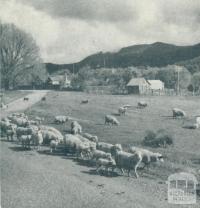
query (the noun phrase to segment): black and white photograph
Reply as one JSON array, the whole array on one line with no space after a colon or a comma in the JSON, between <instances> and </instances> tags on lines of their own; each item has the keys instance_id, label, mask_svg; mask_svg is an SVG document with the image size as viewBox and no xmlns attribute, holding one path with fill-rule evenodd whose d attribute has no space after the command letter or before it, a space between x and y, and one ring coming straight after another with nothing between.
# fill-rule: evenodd
<instances>
[{"instance_id":1,"label":"black and white photograph","mask_svg":"<svg viewBox=\"0 0 200 208\"><path fill-rule=\"evenodd\" d=\"M196 208L200 208L200 0L0 0L0 169L0 208Z\"/></svg>"}]
</instances>

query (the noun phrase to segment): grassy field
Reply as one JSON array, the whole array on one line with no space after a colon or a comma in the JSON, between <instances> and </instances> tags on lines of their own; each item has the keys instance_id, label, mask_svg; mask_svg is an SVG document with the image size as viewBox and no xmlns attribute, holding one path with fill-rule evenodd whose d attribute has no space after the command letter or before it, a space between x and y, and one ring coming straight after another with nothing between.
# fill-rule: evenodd
<instances>
[{"instance_id":1,"label":"grassy field","mask_svg":"<svg viewBox=\"0 0 200 208\"><path fill-rule=\"evenodd\" d=\"M19 98L23 97L29 93L31 92L23 91L18 91L14 90L16 91L4 91L3 93L3 97L1 98L1 102L2 102L6 104L7 104Z\"/></svg>"},{"instance_id":2,"label":"grassy field","mask_svg":"<svg viewBox=\"0 0 200 208\"><path fill-rule=\"evenodd\" d=\"M98 95L70 92L50 92L47 96L47 100L44 102L40 102L28 109L26 112L30 117L35 116L43 116L45 119L45 124L54 126L64 134L70 131L70 122L63 125L54 125L54 116L59 115L67 115L77 120L82 126L84 131L98 136L100 141L104 141L112 143L121 143L125 149L129 145L135 145L140 146L147 130L152 130L165 129L174 136L174 147L150 149L157 152L161 152L166 158L164 164L161 164L150 169L150 174L161 179L166 180L168 176L172 173L183 170L192 172L196 174L200 169L200 129L194 130L186 129L182 128L183 120L172 119L172 108L177 107L183 109L191 119L196 115L200 115L200 98L196 97L173 97L157 96L151 97L132 96ZM120 121L120 125L111 127L104 125L104 119L106 114L116 114L117 119ZM117 116L117 109L124 104L128 104L132 105L125 116ZM148 107L145 109L138 109L136 103L141 100L148 102ZM89 104L81 104L82 99L89 99Z\"/></svg>"}]
</instances>

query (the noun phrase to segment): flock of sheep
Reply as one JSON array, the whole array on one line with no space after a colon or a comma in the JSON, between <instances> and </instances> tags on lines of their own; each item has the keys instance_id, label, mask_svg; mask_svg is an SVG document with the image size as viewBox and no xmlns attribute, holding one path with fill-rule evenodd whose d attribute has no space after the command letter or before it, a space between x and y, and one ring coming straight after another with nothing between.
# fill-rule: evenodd
<instances>
[{"instance_id":1,"label":"flock of sheep","mask_svg":"<svg viewBox=\"0 0 200 208\"><path fill-rule=\"evenodd\" d=\"M7 140L13 140L15 136L18 142L25 148L29 148L32 146L40 151L42 144L48 144L50 148L50 152L56 151L57 149L61 149L66 154L74 154L78 158L95 162L96 166L96 170L98 173L100 169L104 168L107 174L112 173L118 168L124 175L124 171L127 171L129 177L132 169L138 178L137 168L142 167L148 166L152 163L164 161L162 154L149 151L149 150L132 146L125 150L123 149L121 144L113 144L102 142L100 142L97 136L84 132L81 125L77 121L73 120L71 123L71 133L63 136L60 131L53 127L41 124L45 120L39 117L35 117L34 120L30 120L24 113L13 113L13 114L1 120L1 134L7 137ZM119 125L117 118L111 115L105 115L105 125ZM70 120L70 118L66 116L55 116L54 122L57 124L61 124ZM187 115L180 109L173 109L173 118L184 117ZM119 108L118 111L119 115L125 115L126 112L130 105L126 105ZM139 102L137 107L142 108L148 107L146 102ZM197 120L197 126L200 126L200 120ZM85 101L81 103L89 103Z\"/></svg>"}]
</instances>

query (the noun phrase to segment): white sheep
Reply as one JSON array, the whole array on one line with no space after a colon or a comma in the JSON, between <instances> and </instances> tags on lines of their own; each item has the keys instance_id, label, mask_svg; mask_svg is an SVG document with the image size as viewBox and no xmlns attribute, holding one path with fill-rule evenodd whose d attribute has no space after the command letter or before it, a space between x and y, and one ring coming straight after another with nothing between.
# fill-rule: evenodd
<instances>
[{"instance_id":1,"label":"white sheep","mask_svg":"<svg viewBox=\"0 0 200 208\"><path fill-rule=\"evenodd\" d=\"M138 177L137 169L142 160L142 157L140 153L136 153L134 154L123 151L119 149L115 146L112 149L112 153L114 156L116 164L116 167L120 169L123 174L124 174L124 170L125 168L128 172L128 176L130 176L130 172L133 168L137 179Z\"/></svg>"},{"instance_id":2,"label":"white sheep","mask_svg":"<svg viewBox=\"0 0 200 208\"><path fill-rule=\"evenodd\" d=\"M2 136L6 135L6 132L10 125L10 123L7 119L6 121L2 120L0 121L1 135Z\"/></svg>"},{"instance_id":3,"label":"white sheep","mask_svg":"<svg viewBox=\"0 0 200 208\"><path fill-rule=\"evenodd\" d=\"M12 117L11 121L18 126L25 127L26 127L30 124L29 123L28 119L21 117L14 117L16 116Z\"/></svg>"},{"instance_id":4,"label":"white sheep","mask_svg":"<svg viewBox=\"0 0 200 208\"><path fill-rule=\"evenodd\" d=\"M77 157L80 156L81 156L82 159L83 157L83 153L85 153L89 154L90 150L90 148L89 143L87 143L83 141L81 141L80 137L78 137L75 135L70 134L66 134L64 138L64 142L66 154L69 152L72 153L76 153Z\"/></svg>"},{"instance_id":5,"label":"white sheep","mask_svg":"<svg viewBox=\"0 0 200 208\"><path fill-rule=\"evenodd\" d=\"M120 149L122 150L122 148L121 144L116 144L114 145L109 143L103 142L98 142L96 146L97 149L100 150L104 151L105 152L111 153L111 150L113 146L115 146Z\"/></svg>"},{"instance_id":6,"label":"white sheep","mask_svg":"<svg viewBox=\"0 0 200 208\"><path fill-rule=\"evenodd\" d=\"M43 138L41 130L37 130L39 131L36 131L32 133L32 137L33 143L36 148L37 145L37 149L40 150L41 148L41 146L43 142Z\"/></svg>"},{"instance_id":7,"label":"white sheep","mask_svg":"<svg viewBox=\"0 0 200 208\"><path fill-rule=\"evenodd\" d=\"M142 157L142 161L140 162L143 162L144 165L143 168L146 166L148 166L149 168L150 163L155 162L159 162L157 161L164 162L164 160L162 154L153 152L149 150L137 147L132 146L132 147L129 148L129 152L135 154L135 153L139 153Z\"/></svg>"},{"instance_id":8,"label":"white sheep","mask_svg":"<svg viewBox=\"0 0 200 208\"><path fill-rule=\"evenodd\" d=\"M119 115L125 115L125 114L127 110L127 108L123 106L124 107L120 107L118 110Z\"/></svg>"},{"instance_id":9,"label":"white sheep","mask_svg":"<svg viewBox=\"0 0 200 208\"><path fill-rule=\"evenodd\" d=\"M186 113L182 110L178 108L173 108L172 110L173 114L173 118L182 118L186 117Z\"/></svg>"},{"instance_id":10,"label":"white sheep","mask_svg":"<svg viewBox=\"0 0 200 208\"><path fill-rule=\"evenodd\" d=\"M55 140L51 140L50 145L50 151L51 153L56 150L57 147L59 143L59 141Z\"/></svg>"},{"instance_id":11,"label":"white sheep","mask_svg":"<svg viewBox=\"0 0 200 208\"><path fill-rule=\"evenodd\" d=\"M53 140L58 140L59 142L63 141L63 136L60 131L55 128L50 126L40 125L40 129L42 132L44 141L45 140L47 140L47 142L51 142L49 141L53 139L54 136L55 139ZM49 133L49 137L48 135Z\"/></svg>"},{"instance_id":12,"label":"white sheep","mask_svg":"<svg viewBox=\"0 0 200 208\"><path fill-rule=\"evenodd\" d=\"M71 133L74 134L81 134L82 132L82 128L80 124L76 121L73 121L71 124Z\"/></svg>"},{"instance_id":13,"label":"white sheep","mask_svg":"<svg viewBox=\"0 0 200 208\"><path fill-rule=\"evenodd\" d=\"M111 157L111 153L108 153L100 150L94 149L93 149L91 153L92 155L92 160L96 160L96 162L99 158L103 158L110 159Z\"/></svg>"},{"instance_id":14,"label":"white sheep","mask_svg":"<svg viewBox=\"0 0 200 208\"><path fill-rule=\"evenodd\" d=\"M36 120L39 124L43 123L41 122L45 120L44 119L43 117L36 116L35 118L35 122Z\"/></svg>"},{"instance_id":15,"label":"white sheep","mask_svg":"<svg viewBox=\"0 0 200 208\"><path fill-rule=\"evenodd\" d=\"M31 135L33 131L32 128L28 127L17 127L16 130L16 135L19 142L21 137L23 135Z\"/></svg>"},{"instance_id":16,"label":"white sheep","mask_svg":"<svg viewBox=\"0 0 200 208\"><path fill-rule=\"evenodd\" d=\"M83 133L82 136L93 142L97 143L98 141L98 137L96 135L92 135L88 133Z\"/></svg>"},{"instance_id":17,"label":"white sheep","mask_svg":"<svg viewBox=\"0 0 200 208\"><path fill-rule=\"evenodd\" d=\"M118 125L120 124L118 120L113 116L111 115L106 115L105 118L105 124Z\"/></svg>"},{"instance_id":18,"label":"white sheep","mask_svg":"<svg viewBox=\"0 0 200 208\"><path fill-rule=\"evenodd\" d=\"M17 126L15 124L11 124L7 127L6 132L7 139L8 141L10 137L12 142L13 141L14 135L16 132Z\"/></svg>"},{"instance_id":19,"label":"white sheep","mask_svg":"<svg viewBox=\"0 0 200 208\"><path fill-rule=\"evenodd\" d=\"M21 144L22 142L22 147L25 148L29 148L30 150L30 144L32 140L32 135L21 135L20 138Z\"/></svg>"},{"instance_id":20,"label":"white sheep","mask_svg":"<svg viewBox=\"0 0 200 208\"><path fill-rule=\"evenodd\" d=\"M57 123L58 124L67 122L69 119L69 117L60 115L59 116L55 116L55 120L54 118L55 123Z\"/></svg>"},{"instance_id":21,"label":"white sheep","mask_svg":"<svg viewBox=\"0 0 200 208\"><path fill-rule=\"evenodd\" d=\"M112 158L107 159L103 158L99 158L96 162L96 166L97 166L96 170L99 174L99 169L103 167L104 167L107 172L108 175L109 172L109 168L112 168L112 173L115 167L116 167L116 163L114 159Z\"/></svg>"}]
</instances>

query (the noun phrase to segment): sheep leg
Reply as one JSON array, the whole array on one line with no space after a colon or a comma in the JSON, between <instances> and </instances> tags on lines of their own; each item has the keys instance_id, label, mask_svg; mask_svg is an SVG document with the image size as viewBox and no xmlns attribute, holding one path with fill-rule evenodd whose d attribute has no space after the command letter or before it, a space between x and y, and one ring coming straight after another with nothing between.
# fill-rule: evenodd
<instances>
[{"instance_id":1,"label":"sheep leg","mask_svg":"<svg viewBox=\"0 0 200 208\"><path fill-rule=\"evenodd\" d=\"M124 175L124 171L121 167L120 170L122 174L123 175Z\"/></svg>"},{"instance_id":2,"label":"sheep leg","mask_svg":"<svg viewBox=\"0 0 200 208\"><path fill-rule=\"evenodd\" d=\"M140 160L135 166L134 170L135 172L136 178L140 177L139 176L137 172L137 169L140 163Z\"/></svg>"}]
</instances>

